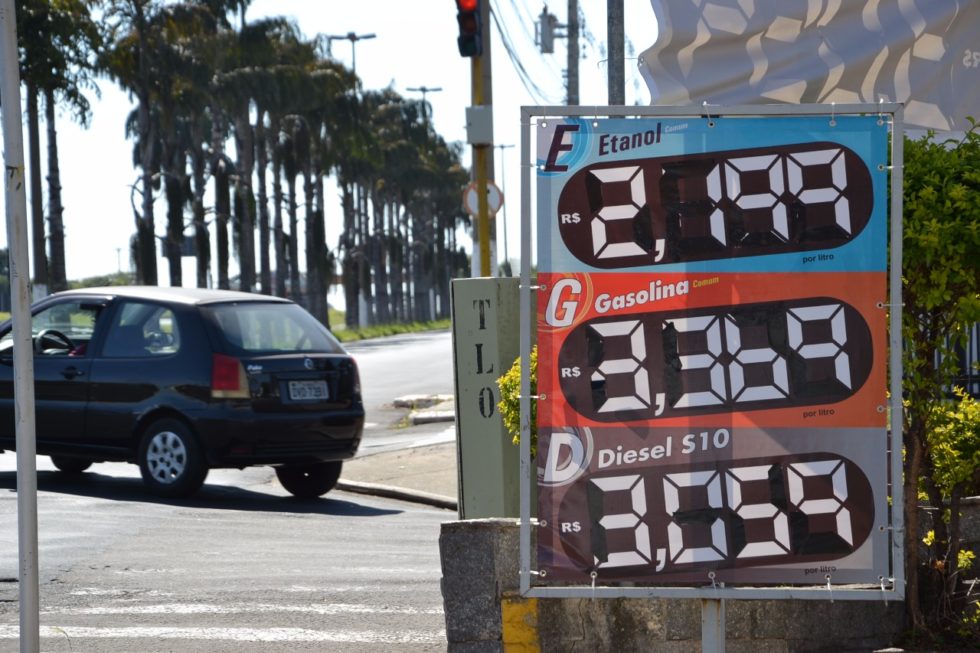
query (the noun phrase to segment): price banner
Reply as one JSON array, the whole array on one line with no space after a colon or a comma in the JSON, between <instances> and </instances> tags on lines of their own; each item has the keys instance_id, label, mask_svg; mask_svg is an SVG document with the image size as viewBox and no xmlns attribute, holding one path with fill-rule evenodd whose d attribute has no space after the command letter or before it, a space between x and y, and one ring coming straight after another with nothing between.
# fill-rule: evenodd
<instances>
[{"instance_id":1,"label":"price banner","mask_svg":"<svg viewBox=\"0 0 980 653\"><path fill-rule=\"evenodd\" d=\"M886 420L886 293L888 128L875 116L759 116L721 119L673 118L547 120L539 124L537 192L538 493L538 568L544 583L798 585L880 582L889 572L887 525L889 447Z\"/></svg>"}]
</instances>

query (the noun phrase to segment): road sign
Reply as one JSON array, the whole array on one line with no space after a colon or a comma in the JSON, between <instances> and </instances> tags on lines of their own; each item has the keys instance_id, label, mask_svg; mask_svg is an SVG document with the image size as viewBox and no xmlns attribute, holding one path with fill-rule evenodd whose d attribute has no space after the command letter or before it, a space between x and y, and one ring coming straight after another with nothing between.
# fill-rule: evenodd
<instances>
[{"instance_id":1,"label":"road sign","mask_svg":"<svg viewBox=\"0 0 980 653\"><path fill-rule=\"evenodd\" d=\"M740 584L767 598L788 598L770 585L809 587L815 599L832 584L879 585L894 574L888 477L897 467L887 429L886 387L887 203L889 123L876 115L783 114L775 111L726 115L724 120L668 114L637 118L548 119L537 124L539 164L536 181L537 301L530 306L537 344L537 570L547 582L536 595L592 595L598 585L608 595L693 596Z\"/></svg>"},{"instance_id":2,"label":"road sign","mask_svg":"<svg viewBox=\"0 0 980 653\"><path fill-rule=\"evenodd\" d=\"M494 215L499 211L503 204L504 199L501 190L491 181L487 181L487 203L489 214ZM477 216L479 212L478 200L479 200L476 182L472 182L466 188L463 195L463 201L464 207L472 216Z\"/></svg>"}]
</instances>

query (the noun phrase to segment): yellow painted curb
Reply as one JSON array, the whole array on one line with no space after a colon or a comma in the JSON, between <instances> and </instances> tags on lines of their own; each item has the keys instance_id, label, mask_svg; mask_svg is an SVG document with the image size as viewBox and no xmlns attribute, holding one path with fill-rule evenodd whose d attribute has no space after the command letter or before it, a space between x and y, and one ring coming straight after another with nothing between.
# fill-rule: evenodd
<instances>
[{"instance_id":1,"label":"yellow painted curb","mask_svg":"<svg viewBox=\"0 0 980 653\"><path fill-rule=\"evenodd\" d=\"M508 653L540 653L540 648L538 633L538 610L537 599L510 598L504 597L501 604L503 652Z\"/></svg>"}]
</instances>

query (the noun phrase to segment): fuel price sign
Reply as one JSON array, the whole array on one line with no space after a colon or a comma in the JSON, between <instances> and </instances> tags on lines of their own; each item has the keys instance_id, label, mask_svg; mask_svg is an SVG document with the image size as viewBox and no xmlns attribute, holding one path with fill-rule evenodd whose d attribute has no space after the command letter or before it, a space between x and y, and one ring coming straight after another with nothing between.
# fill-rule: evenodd
<instances>
[{"instance_id":1,"label":"fuel price sign","mask_svg":"<svg viewBox=\"0 0 980 653\"><path fill-rule=\"evenodd\" d=\"M727 118L566 119L539 124L537 190L538 495L537 566L540 584L747 585L878 584L889 575L888 528L889 445L886 424L886 269L888 126L875 116L772 116Z\"/></svg>"}]
</instances>

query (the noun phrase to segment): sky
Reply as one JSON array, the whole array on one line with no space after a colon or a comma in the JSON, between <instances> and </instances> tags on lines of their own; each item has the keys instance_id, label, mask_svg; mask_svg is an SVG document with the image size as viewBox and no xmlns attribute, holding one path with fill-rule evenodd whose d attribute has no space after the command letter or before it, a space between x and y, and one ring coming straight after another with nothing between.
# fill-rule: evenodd
<instances>
[{"instance_id":1,"label":"sky","mask_svg":"<svg viewBox=\"0 0 980 653\"><path fill-rule=\"evenodd\" d=\"M294 18L307 39L318 35L375 34L375 38L351 42L345 39L332 42L332 57L352 67L352 50L356 50L356 71L366 89L392 88L406 98L421 99L423 94L408 88L443 89L426 93L434 129L448 141L465 142L465 108L471 104L470 60L459 56L456 44L457 29L455 4L449 0L381 0L353 2L349 0L254 0L245 17L250 20L276 15ZM131 269L127 246L134 229L131 189L140 172L132 163L133 143L125 138L123 122L136 105L109 80L100 80L101 98L88 93L93 106L92 122L86 130L73 123L67 113L59 113L58 131L65 227L67 277L72 280ZM513 57L509 55L496 22L492 20L492 46L494 140L495 148L495 181L504 193L504 207L498 214L497 260L504 259L504 233L500 224L506 221L506 248L515 271L519 270L520 142L520 106L563 104L565 96L563 73L567 59L566 40L556 38L554 54L541 54L535 43L535 23L544 5L523 0L491 0ZM606 0L579 0L584 20L581 37L580 104L601 106L607 105L606 54ZM649 92L637 69L635 58L656 39L656 22L649 0L625 0L626 48L626 104L650 104ZM327 192L327 246L336 247L342 223L339 198L332 203ZM158 198L155 215L157 234L165 233L165 200ZM567 2L557 2L548 7L561 24L567 21ZM193 259L184 259L184 285L194 284ZM523 83L513 59L519 60L532 84ZM167 284L166 264L158 265L161 286ZM472 165L470 146L465 147L464 165ZM46 156L42 125L42 160ZM0 240L6 246L6 230Z\"/></svg>"}]
</instances>

